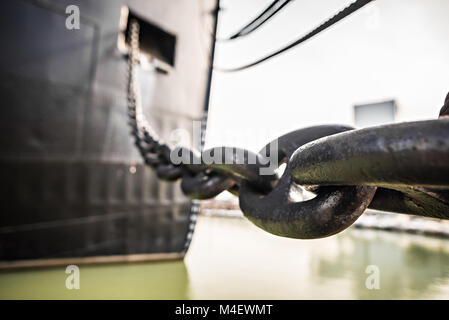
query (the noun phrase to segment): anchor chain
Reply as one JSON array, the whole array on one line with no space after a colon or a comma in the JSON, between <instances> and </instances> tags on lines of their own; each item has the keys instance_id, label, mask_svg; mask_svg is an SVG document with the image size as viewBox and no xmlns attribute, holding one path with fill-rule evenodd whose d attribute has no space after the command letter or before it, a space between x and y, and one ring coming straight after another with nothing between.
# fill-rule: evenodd
<instances>
[{"instance_id":1,"label":"anchor chain","mask_svg":"<svg viewBox=\"0 0 449 320\"><path fill-rule=\"evenodd\" d=\"M347 228L368 208L393 212L449 219L449 117L446 116L449 102L447 97L439 119L381 126L356 130L350 126L332 125L315 126L294 131L282 136L268 144L258 153L243 149L227 147L218 147L199 152L182 147L174 148L163 142L152 130L142 111L136 71L139 60L139 24L134 20L130 22L129 35L130 47L128 59L128 118L135 143L146 164L154 169L161 180L174 181L181 179L181 189L190 199L205 199L212 198L226 190L239 197L239 205L245 216L258 227L276 235L294 238L309 239L330 236ZM285 170L281 177L272 165L273 158L277 164L287 163ZM302 195L304 190L312 191L316 197L306 200ZM171 160L174 154L180 159L179 163ZM210 162L204 160L211 158L220 161Z\"/></svg>"}]
</instances>

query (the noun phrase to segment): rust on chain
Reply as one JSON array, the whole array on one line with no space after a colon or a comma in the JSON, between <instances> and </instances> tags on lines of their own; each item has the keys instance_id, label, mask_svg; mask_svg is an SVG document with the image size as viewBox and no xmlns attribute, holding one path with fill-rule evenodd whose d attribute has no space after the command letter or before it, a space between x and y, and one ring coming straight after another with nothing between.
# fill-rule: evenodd
<instances>
[{"instance_id":1,"label":"rust on chain","mask_svg":"<svg viewBox=\"0 0 449 320\"><path fill-rule=\"evenodd\" d=\"M443 119L401 123L374 127L346 132L318 139L301 147L292 155L291 164L292 175L295 181L300 184L323 185L372 185L385 187L404 186L423 186L437 188L449 188L449 118L441 118Z\"/></svg>"},{"instance_id":2,"label":"rust on chain","mask_svg":"<svg viewBox=\"0 0 449 320\"><path fill-rule=\"evenodd\" d=\"M432 189L421 187L411 187L409 188L398 188L394 189L378 188L369 208L384 211L407 214L443 219L449 219L449 190L444 190Z\"/></svg>"},{"instance_id":3,"label":"rust on chain","mask_svg":"<svg viewBox=\"0 0 449 320\"><path fill-rule=\"evenodd\" d=\"M316 140L299 148L292 156L290 163L293 180L297 183L323 186L330 185L368 185L381 187L375 197L370 207L380 210L449 219L449 118L444 117L437 120L433 120L403 123L367 128L334 135Z\"/></svg>"},{"instance_id":4,"label":"rust on chain","mask_svg":"<svg viewBox=\"0 0 449 320\"><path fill-rule=\"evenodd\" d=\"M295 150L302 145L322 137L353 129L350 127L333 125L317 126L298 130L282 136L276 140L278 148L277 152L279 163L287 162L284 173L275 187L271 192L265 195L246 182L242 183L239 192L239 204L245 216L256 225L266 231L279 236L302 239L310 239L326 237L337 233L352 225L364 211L371 201L377 187L364 186L332 187L321 188L315 198L303 202L296 199L301 196L301 189L292 180L290 172L290 157ZM264 151L268 150L271 143L262 149Z\"/></svg>"},{"instance_id":5,"label":"rust on chain","mask_svg":"<svg viewBox=\"0 0 449 320\"><path fill-rule=\"evenodd\" d=\"M145 163L154 169L161 180L174 181L181 179L181 189L191 199L206 199L214 197L226 190L239 197L240 207L247 218L262 229L280 236L305 239L325 237L339 232L350 226L364 211L367 207L386 211L449 219L449 93L446 98L437 120L403 123L356 130L347 126L333 125L317 126L293 131L271 142L256 154L244 149L221 147L212 148L201 153L185 148L172 148L161 141L151 129L143 114L137 88L136 66L138 62L139 40L139 27L137 21L132 21L130 31L130 50L128 60L128 118L135 144L142 156ZM273 157L278 165L286 163L286 169L280 178L271 168ZM313 199L301 199L303 188L307 188L316 194ZM171 156L181 152L181 163L175 163ZM261 174L261 168L270 168L266 174ZM207 162L207 157L218 161Z\"/></svg>"}]
</instances>

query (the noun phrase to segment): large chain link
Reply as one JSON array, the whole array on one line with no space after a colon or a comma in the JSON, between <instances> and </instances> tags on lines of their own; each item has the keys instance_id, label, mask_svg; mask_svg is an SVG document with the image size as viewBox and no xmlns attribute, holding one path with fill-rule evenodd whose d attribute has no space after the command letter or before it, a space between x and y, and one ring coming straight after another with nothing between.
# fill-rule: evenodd
<instances>
[{"instance_id":1,"label":"large chain link","mask_svg":"<svg viewBox=\"0 0 449 320\"><path fill-rule=\"evenodd\" d=\"M340 232L351 225L368 207L381 210L449 219L449 118L443 116L436 120L397 124L356 130L348 126L332 125L315 126L291 132L271 142L256 154L244 149L224 147L219 147L206 150L201 153L185 148L172 148L161 141L151 129L142 112L136 70L139 59L139 24L131 20L129 37L130 41L128 89L128 115L136 145L146 164L155 169L159 178L168 181L181 180L182 191L192 199L206 199L214 197L226 190L238 196L240 206L245 216L256 225L269 232L281 236L306 239L324 237ZM274 169L270 174L261 175L259 170L270 168L270 152L276 152L278 164L286 163L286 169L280 178ZM297 201L305 185L317 195L313 198L305 201ZM178 165L170 159L174 153L183 159ZM217 157L220 161L206 164L204 158Z\"/></svg>"}]
</instances>

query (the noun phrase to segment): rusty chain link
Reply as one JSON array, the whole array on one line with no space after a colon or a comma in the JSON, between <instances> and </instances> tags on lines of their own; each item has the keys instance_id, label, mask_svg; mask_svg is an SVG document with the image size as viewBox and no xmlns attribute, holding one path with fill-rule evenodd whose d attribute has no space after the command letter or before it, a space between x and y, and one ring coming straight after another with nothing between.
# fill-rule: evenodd
<instances>
[{"instance_id":1,"label":"rusty chain link","mask_svg":"<svg viewBox=\"0 0 449 320\"><path fill-rule=\"evenodd\" d=\"M256 225L269 232L281 236L306 239L325 237L335 234L347 228L368 208L401 213L449 219L449 117L444 117L447 113L448 97L441 111L440 119L388 125L356 130L352 127L337 125L315 126L291 132L271 142L256 154L244 149L219 147L206 150L201 153L185 148L172 148L161 141L151 129L142 112L136 70L139 59L139 25L134 19L129 26L130 47L128 61L128 112L132 135L145 163L155 169L159 178L168 181L181 180L182 191L192 199L205 199L212 198L226 190L238 196L240 206L245 216ZM280 178L271 165L270 160L273 155L278 164L286 163L286 169ZM297 201L305 187L315 193L315 198ZM207 163L204 158L218 155L219 163ZM184 160L177 164L170 160L173 153ZM260 175L261 168L267 169L269 173ZM256 159L252 164L248 159Z\"/></svg>"}]
</instances>

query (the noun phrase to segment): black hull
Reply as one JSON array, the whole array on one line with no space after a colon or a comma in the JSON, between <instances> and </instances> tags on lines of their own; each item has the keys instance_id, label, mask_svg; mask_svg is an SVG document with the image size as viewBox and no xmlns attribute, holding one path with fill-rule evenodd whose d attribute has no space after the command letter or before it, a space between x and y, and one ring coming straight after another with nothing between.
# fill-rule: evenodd
<instances>
[{"instance_id":1,"label":"black hull","mask_svg":"<svg viewBox=\"0 0 449 320\"><path fill-rule=\"evenodd\" d=\"M4 198L0 209L3 213L0 218L0 260L42 259L110 255L120 255L171 252L181 252L184 246L189 223L190 203L185 201L177 203L172 200L174 188L170 184L158 185L154 184L154 174L152 170L140 165L134 166L131 174L129 164L98 162L56 162L16 161L12 163L2 162L0 171L3 181L0 192ZM165 197L166 201L154 201Z\"/></svg>"},{"instance_id":2,"label":"black hull","mask_svg":"<svg viewBox=\"0 0 449 320\"><path fill-rule=\"evenodd\" d=\"M127 122L126 91L127 61L117 47L120 30L119 23L122 5L128 5L143 18L176 35L176 53L168 72L155 74L144 71L141 81L144 111L157 131L166 139L172 129L181 128L191 132L192 120L201 119L206 88L209 63L204 57L209 41L198 43L198 31L208 40L203 21L197 21L199 16L198 8L191 9L191 1L146 0L58 1L6 0L2 5L0 16L2 27L2 40L6 45L2 49L0 65L0 170L2 179L0 183L0 266L19 260L159 254L166 253L181 257L188 246L193 228L192 204L182 193L178 183L160 182L153 171L144 165L134 145ZM66 30L64 8L70 4L79 5L82 19L80 30ZM153 88L150 93L145 90L151 84ZM183 10L182 20L176 17ZM193 64L197 73L191 73Z\"/></svg>"}]
</instances>

